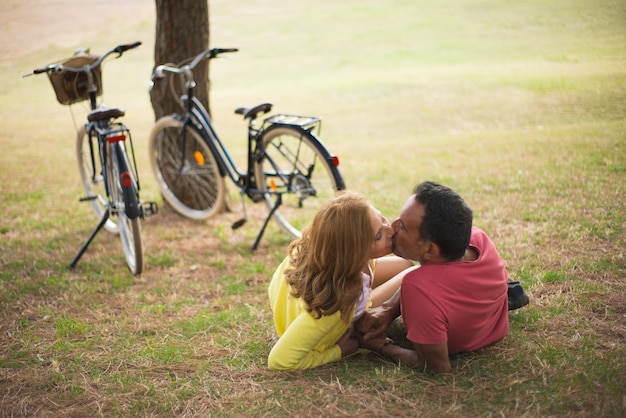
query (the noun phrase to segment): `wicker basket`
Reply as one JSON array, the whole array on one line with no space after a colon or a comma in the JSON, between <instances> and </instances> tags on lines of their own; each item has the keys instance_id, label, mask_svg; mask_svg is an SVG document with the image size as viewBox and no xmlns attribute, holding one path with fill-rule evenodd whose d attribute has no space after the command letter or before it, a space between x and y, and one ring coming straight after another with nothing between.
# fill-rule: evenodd
<instances>
[{"instance_id":1,"label":"wicker basket","mask_svg":"<svg viewBox=\"0 0 626 418\"><path fill-rule=\"evenodd\" d=\"M83 72L75 73L66 71L58 72L48 72L49 78L56 94L57 99L62 105L67 105L89 99L87 74ZM65 67L79 68L96 61L100 57L96 55L88 55L84 54L75 56L62 63ZM100 65L92 70L94 81L97 87L96 96L102 95L102 78Z\"/></svg>"}]
</instances>

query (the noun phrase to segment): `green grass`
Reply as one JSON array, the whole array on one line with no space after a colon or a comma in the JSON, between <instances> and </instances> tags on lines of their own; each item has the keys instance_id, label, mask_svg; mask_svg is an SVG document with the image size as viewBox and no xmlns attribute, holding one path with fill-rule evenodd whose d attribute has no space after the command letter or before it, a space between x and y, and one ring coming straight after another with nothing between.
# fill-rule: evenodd
<instances>
[{"instance_id":1,"label":"green grass","mask_svg":"<svg viewBox=\"0 0 626 418\"><path fill-rule=\"evenodd\" d=\"M74 134L71 114L56 102L46 77L20 78L23 73L70 55L75 47L88 46L95 52L140 38L144 46L105 66L105 103L123 106L134 137L144 200L161 200L145 154L153 117L147 91L153 56L154 22L150 20L95 29L76 39L76 45L60 47L52 33L39 50L0 60L0 358L1 416L624 416L626 380L626 283L626 6L620 1L567 0L512 2L497 0L442 2L398 0L389 2L308 0L289 3L263 0L251 3L211 1L211 46L241 48L231 59L211 62L211 109L219 131L238 162L245 163L245 123L232 112L237 107L271 100L277 112L311 114L323 117L321 139L341 160L340 168L348 188L362 192L392 220L416 183L428 179L444 182L462 194L475 211L475 223L493 237L513 279L521 281L531 297L531 305L510 314L511 331L502 343L452 359L453 374L440 377L398 366L366 351L311 371L268 372L265 361L275 338L266 292L270 276L286 252L289 239L271 224L256 253L249 250L266 212L261 206L249 205L250 222L234 232L229 226L242 215L226 213L204 223L177 217L168 207L142 223L147 268L140 278L127 273L118 237L101 231L72 272L66 268L97 220L77 199L81 195L74 159ZM403 344L403 325L398 320L389 333ZM76 119L85 113L78 105Z\"/></svg>"}]
</instances>

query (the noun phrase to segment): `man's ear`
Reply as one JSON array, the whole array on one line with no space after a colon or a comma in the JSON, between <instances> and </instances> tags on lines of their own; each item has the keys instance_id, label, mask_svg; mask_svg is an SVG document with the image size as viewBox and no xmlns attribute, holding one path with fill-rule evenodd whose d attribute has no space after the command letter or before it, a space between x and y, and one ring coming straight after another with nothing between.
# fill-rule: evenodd
<instances>
[{"instance_id":1,"label":"man's ear","mask_svg":"<svg viewBox=\"0 0 626 418\"><path fill-rule=\"evenodd\" d=\"M435 243L431 241L428 241L423 257L426 262L437 262L439 261L441 252L440 251L440 247Z\"/></svg>"}]
</instances>

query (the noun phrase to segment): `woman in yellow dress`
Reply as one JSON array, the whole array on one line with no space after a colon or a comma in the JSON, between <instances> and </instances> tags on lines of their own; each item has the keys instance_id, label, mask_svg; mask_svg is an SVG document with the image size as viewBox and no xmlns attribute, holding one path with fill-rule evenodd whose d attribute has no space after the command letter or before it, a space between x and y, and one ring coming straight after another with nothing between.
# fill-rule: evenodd
<instances>
[{"instance_id":1,"label":"woman in yellow dress","mask_svg":"<svg viewBox=\"0 0 626 418\"><path fill-rule=\"evenodd\" d=\"M360 343L353 335L353 323L369 308L380 305L397 290L401 283L402 276L395 275L412 266L412 262L396 256L384 257L391 253L393 230L388 221L365 197L353 192L347 192L327 201L320 209L310 224L303 231L302 237L291 243L287 256L275 271L268 290L275 327L279 338L268 356L268 368L275 370L305 369L336 361L357 351Z\"/></svg>"}]
</instances>

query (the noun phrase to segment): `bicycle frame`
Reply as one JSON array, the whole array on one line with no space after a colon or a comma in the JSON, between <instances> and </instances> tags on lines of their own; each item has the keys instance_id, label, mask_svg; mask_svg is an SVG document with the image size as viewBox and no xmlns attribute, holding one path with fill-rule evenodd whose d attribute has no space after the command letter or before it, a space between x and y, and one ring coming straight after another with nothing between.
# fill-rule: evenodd
<instances>
[{"instance_id":1,"label":"bicycle frame","mask_svg":"<svg viewBox=\"0 0 626 418\"><path fill-rule=\"evenodd\" d=\"M186 94L180 97L186 111L185 115L175 115L183 122L183 126L192 125L201 133L205 132L208 139L207 144L216 158L221 177L228 176L241 192L246 192L253 201L257 203L259 194L277 194L276 192L258 189L254 176L254 158L260 158L265 153L259 143L265 129L274 124L280 124L305 129L319 129L321 122L320 118L285 115L275 115L265 119L259 128L255 128L256 117L249 118L248 127L248 145L247 166L246 171L240 170L214 128L207 111L202 104L195 96L193 92L196 85L191 71L201 60L213 58L222 52L236 52L238 49L219 49L207 50L195 57L191 63L185 66L185 70L178 73L184 75ZM338 185L339 189L344 189L343 179L339 178ZM264 109L259 112L265 113L268 111ZM273 161L269 160L272 165L276 168Z\"/></svg>"},{"instance_id":2,"label":"bicycle frame","mask_svg":"<svg viewBox=\"0 0 626 418\"><path fill-rule=\"evenodd\" d=\"M254 173L254 166L255 158L266 158L278 174L280 171L273 160L267 156L261 142L264 131L269 127L276 124L309 129L319 128L321 122L319 118L294 116L290 115L274 115L265 119L259 128L255 127L255 118L249 118L248 126L247 168L245 172L238 169L236 164L215 130L206 110L202 104L189 91L189 95L181 98L187 110L185 116L180 116L183 123L183 133L185 126L190 125L202 132L206 133L207 144L216 158L220 174L223 178L226 174L239 189L243 199L243 192L255 203L261 201L265 195L274 195L274 203L265 220L252 246L253 252L257 247L270 220L282 204L282 191L259 189L257 185ZM245 203L242 205L245 217L232 225L233 230L239 227L246 221ZM338 187L342 189L346 188L341 177L338 182ZM291 188L291 176L288 182Z\"/></svg>"},{"instance_id":3,"label":"bicycle frame","mask_svg":"<svg viewBox=\"0 0 626 418\"><path fill-rule=\"evenodd\" d=\"M126 148L125 143L130 143L130 155L132 162L128 168L132 171L132 176L135 180L135 186L138 193L141 189L136 164L135 154L130 131L122 122L115 122L105 121L103 122L90 122L87 126L87 133L89 140L92 174L92 182L95 178L99 174L95 172L94 140L97 140L100 161L105 175L107 170L105 168L109 166L110 161L109 157L107 143L117 143L118 146ZM126 205L128 219L133 219L141 215L140 210L136 205ZM104 181L107 198L110 198L109 181ZM129 189L128 186L123 188L126 194ZM130 203L133 199L125 199Z\"/></svg>"},{"instance_id":4,"label":"bicycle frame","mask_svg":"<svg viewBox=\"0 0 626 418\"><path fill-rule=\"evenodd\" d=\"M131 160L125 167L132 173L122 173L121 183L124 202L124 212L127 218L131 220L148 215L156 214L158 210L155 202L140 202L138 197L140 186L131 134L129 128L121 122L112 122L113 117L121 116L122 112L115 108L98 110L96 99L96 90L91 88L90 83L89 98L92 110L88 116L88 121L85 125L86 133L88 139L91 164L91 181L95 183L99 173L96 173L96 152L94 142L97 142L97 152L104 179L104 185L107 202L103 202L106 207L99 223L79 250L69 265L70 270L75 266L99 231L105 224L112 213L117 215L121 210L112 201L111 179L107 177L111 175L114 159L128 157L125 144L130 142ZM87 201L96 198L95 196L87 196L79 199L79 201Z\"/></svg>"},{"instance_id":5,"label":"bicycle frame","mask_svg":"<svg viewBox=\"0 0 626 418\"><path fill-rule=\"evenodd\" d=\"M227 176L239 191L243 210L243 218L233 223L232 228L236 229L247 221L245 194L255 203L265 201L270 211L252 249L254 250L270 219L274 218L292 236L297 237L301 232L290 223L296 219L293 211L304 207L303 202L310 197L320 196L329 197L329 192L346 189L343 179L337 169L339 159L331 155L316 136L321 129L321 118L279 114L259 119L258 117L270 112L272 104L262 103L250 108L242 107L234 110L247 121L247 162L245 166L238 167L218 133L207 110L194 95L195 84L193 70L202 60L210 60L223 53L236 52L236 48L206 50L179 64L162 64L153 69L152 81L165 78L165 73L183 76L183 84L175 87L173 75L169 80L169 88L182 106L181 112L160 117L150 135L150 149L152 168L162 190L165 200L171 204L177 212L193 219L205 219L216 214L225 199L224 183ZM204 166L204 157L196 150L192 156L184 156L189 146L195 147L198 142L203 153L210 153L211 164L197 172L195 167ZM203 189L198 189L185 183L194 178ZM311 179L321 173L320 181L315 182L322 187L314 186ZM317 206L321 200L307 206L309 212ZM284 210L277 210L284 201ZM219 179L216 183L211 178Z\"/></svg>"},{"instance_id":6,"label":"bicycle frame","mask_svg":"<svg viewBox=\"0 0 626 418\"><path fill-rule=\"evenodd\" d=\"M220 173L223 176L228 175L231 180L240 187L244 185L241 181L245 173L240 171L215 130L208 116L208 113L202 104L194 96L190 101L187 95L182 97L187 109L187 113L182 118L184 125L193 124L201 131L204 131L211 140L207 143L216 156L219 167Z\"/></svg>"},{"instance_id":7,"label":"bicycle frame","mask_svg":"<svg viewBox=\"0 0 626 418\"><path fill-rule=\"evenodd\" d=\"M129 168L132 172L138 192L141 190L137 167L135 154L130 129L121 122L112 122L112 118L106 117L101 120L89 121L87 127L87 132L90 138L89 142L92 164L92 178L96 177L95 168L95 164L92 139L95 134L98 140L98 145L102 167L106 167L108 163L106 161L107 156L106 151L105 141L130 144L130 155L132 160L132 164ZM92 70L87 72L89 86L88 89L90 108L92 112L98 110L97 97L97 89ZM138 210L132 209L129 215L130 220L136 218L139 214ZM108 182L105 181L107 198L110 198L110 190L108 190Z\"/></svg>"},{"instance_id":8,"label":"bicycle frame","mask_svg":"<svg viewBox=\"0 0 626 418\"><path fill-rule=\"evenodd\" d=\"M187 98L193 93L182 98L187 110L187 114L181 117L184 124L195 124L202 131L206 132L210 140L208 145L217 157L220 172L222 176L228 175L231 180L241 191L245 192L256 202L255 194L263 194L274 193L270 191L258 189L254 178L254 159L265 153L259 143L265 129L271 125L278 124L299 127L306 129L319 129L320 119L311 117L304 118L297 116L278 114L265 119L260 127L255 127L255 120L250 119L248 126L247 165L246 171L240 170L216 132L204 106L194 96L191 101ZM345 188L341 182L338 187Z\"/></svg>"},{"instance_id":9,"label":"bicycle frame","mask_svg":"<svg viewBox=\"0 0 626 418\"><path fill-rule=\"evenodd\" d=\"M114 107L98 106L97 97L101 91L101 65L112 53L120 57L124 52L139 46L142 42L136 42L131 44L119 45L100 56L88 55L86 50L82 50L73 57L62 64L53 64L33 70L31 74L24 75L47 73L57 95L57 100L64 105L70 105L77 102L88 100L90 109L85 123L77 128L76 149L81 180L86 195L78 200L91 202L99 222L70 264L69 269L74 267L97 233L103 226L113 233L119 232L129 268L133 274L140 274L143 268L143 255L141 235L138 219L157 213L158 209L155 202L143 202L139 200L140 183L130 129L124 123L114 121L126 113L121 109ZM118 223L108 221L111 215L118 217Z\"/></svg>"}]
</instances>

